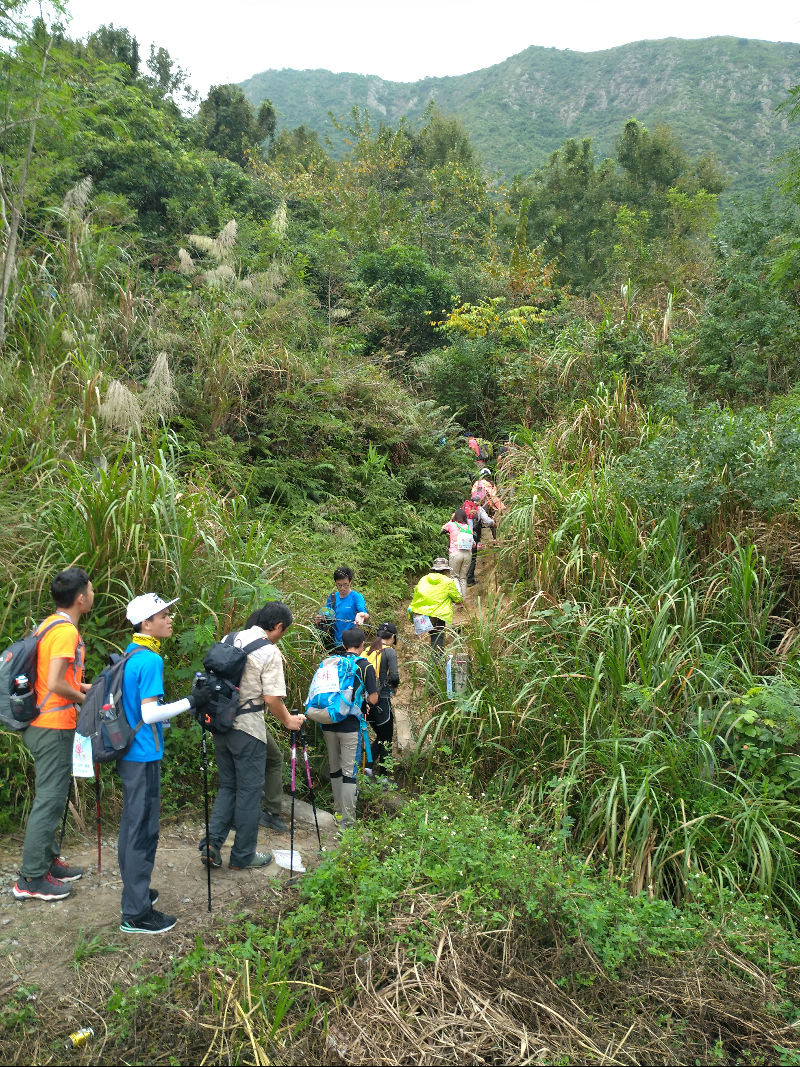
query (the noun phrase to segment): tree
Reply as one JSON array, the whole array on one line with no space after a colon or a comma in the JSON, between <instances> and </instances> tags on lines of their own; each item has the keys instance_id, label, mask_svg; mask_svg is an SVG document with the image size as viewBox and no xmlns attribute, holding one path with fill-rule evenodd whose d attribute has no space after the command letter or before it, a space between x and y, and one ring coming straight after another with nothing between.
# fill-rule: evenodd
<instances>
[{"instance_id":1,"label":"tree","mask_svg":"<svg viewBox=\"0 0 800 1067\"><path fill-rule=\"evenodd\" d=\"M212 86L207 97L201 102L197 120L204 146L242 165L246 162L247 155L275 133L276 119L274 109L268 101L263 102L256 117L252 107L240 87L231 84Z\"/></svg>"},{"instance_id":2,"label":"tree","mask_svg":"<svg viewBox=\"0 0 800 1067\"><path fill-rule=\"evenodd\" d=\"M15 52L3 57L5 68L2 124L0 130L2 153L0 160L0 218L2 222L2 259L0 263L0 347L4 345L10 301L16 276L20 232L23 221L30 172L41 114L51 83L49 79L49 67L54 40L53 31L42 18L37 18L30 27L10 19L11 6L5 10L3 34L15 44Z\"/></svg>"},{"instance_id":3,"label":"tree","mask_svg":"<svg viewBox=\"0 0 800 1067\"><path fill-rule=\"evenodd\" d=\"M126 81L130 84L136 81L139 76L140 60L138 40L125 28L116 28L113 24L103 25L87 37L87 50L90 55L110 63L122 64L127 71Z\"/></svg>"}]
</instances>

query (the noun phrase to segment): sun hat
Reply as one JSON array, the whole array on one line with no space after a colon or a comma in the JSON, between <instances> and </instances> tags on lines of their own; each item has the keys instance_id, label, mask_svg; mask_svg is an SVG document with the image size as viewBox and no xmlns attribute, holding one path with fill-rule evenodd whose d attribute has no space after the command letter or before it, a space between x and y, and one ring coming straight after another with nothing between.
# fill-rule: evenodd
<instances>
[{"instance_id":1,"label":"sun hat","mask_svg":"<svg viewBox=\"0 0 800 1067\"><path fill-rule=\"evenodd\" d=\"M433 562L431 566L431 571L442 572L446 571L450 573L451 568L448 560L442 557L438 557Z\"/></svg>"},{"instance_id":2,"label":"sun hat","mask_svg":"<svg viewBox=\"0 0 800 1067\"><path fill-rule=\"evenodd\" d=\"M129 622L135 626L152 617L177 602L179 597L166 602L162 597L154 593L147 593L136 597L127 604L126 611L126 616Z\"/></svg>"}]
</instances>

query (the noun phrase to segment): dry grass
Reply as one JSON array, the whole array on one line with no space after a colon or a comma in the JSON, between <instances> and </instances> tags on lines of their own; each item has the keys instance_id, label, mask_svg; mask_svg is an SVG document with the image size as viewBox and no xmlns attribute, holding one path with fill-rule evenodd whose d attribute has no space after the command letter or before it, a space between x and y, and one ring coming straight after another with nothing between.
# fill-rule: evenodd
<instances>
[{"instance_id":1,"label":"dry grass","mask_svg":"<svg viewBox=\"0 0 800 1067\"><path fill-rule=\"evenodd\" d=\"M767 1004L773 992L765 975L721 946L709 946L707 957L685 967L660 961L621 982L612 983L598 970L593 982L586 983L586 949L581 945L567 950L526 943L511 920L505 928L487 932L472 929L457 932L445 926L437 943L434 962L422 967L406 955L397 941L389 950L345 961L333 985L355 985L355 999L329 1012L324 1057L313 1040L297 1051L312 1058L305 1062L388 1065L584 1063L615 1064L653 1064L775 1062L775 1046L800 1050L800 1036L795 1028L778 1019ZM442 911L443 904L422 900L408 923L417 923L426 911ZM574 982L572 972L580 956L585 978Z\"/></svg>"}]
</instances>

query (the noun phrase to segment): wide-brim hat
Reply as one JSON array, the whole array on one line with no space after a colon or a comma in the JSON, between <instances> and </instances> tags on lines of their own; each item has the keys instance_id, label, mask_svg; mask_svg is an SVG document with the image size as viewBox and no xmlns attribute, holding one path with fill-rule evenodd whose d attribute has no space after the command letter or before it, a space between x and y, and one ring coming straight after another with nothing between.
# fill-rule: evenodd
<instances>
[{"instance_id":1,"label":"wide-brim hat","mask_svg":"<svg viewBox=\"0 0 800 1067\"><path fill-rule=\"evenodd\" d=\"M434 560L431 566L431 571L440 572L450 572L451 568L448 560L442 557L439 557Z\"/></svg>"},{"instance_id":2,"label":"wide-brim hat","mask_svg":"<svg viewBox=\"0 0 800 1067\"><path fill-rule=\"evenodd\" d=\"M153 593L147 593L136 597L128 603L126 610L126 616L129 622L135 626L152 617L177 602L179 597L166 602L160 595Z\"/></svg>"}]
</instances>

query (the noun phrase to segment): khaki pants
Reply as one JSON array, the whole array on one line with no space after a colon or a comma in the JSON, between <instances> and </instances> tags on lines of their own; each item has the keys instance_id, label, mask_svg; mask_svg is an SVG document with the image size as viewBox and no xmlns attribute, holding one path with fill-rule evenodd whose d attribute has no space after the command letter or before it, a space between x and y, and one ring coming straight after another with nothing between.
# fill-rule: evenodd
<instances>
[{"instance_id":1,"label":"khaki pants","mask_svg":"<svg viewBox=\"0 0 800 1067\"><path fill-rule=\"evenodd\" d=\"M467 577L471 562L471 550L459 550L449 553L449 562L451 570L451 576L455 581L460 593L464 597L466 593L466 585Z\"/></svg>"},{"instance_id":2,"label":"khaki pants","mask_svg":"<svg viewBox=\"0 0 800 1067\"><path fill-rule=\"evenodd\" d=\"M342 824L346 826L354 823L357 797L356 769L355 764L359 738L358 731L343 732L325 729L324 733L328 756L330 776L336 812L342 817Z\"/></svg>"}]
</instances>

